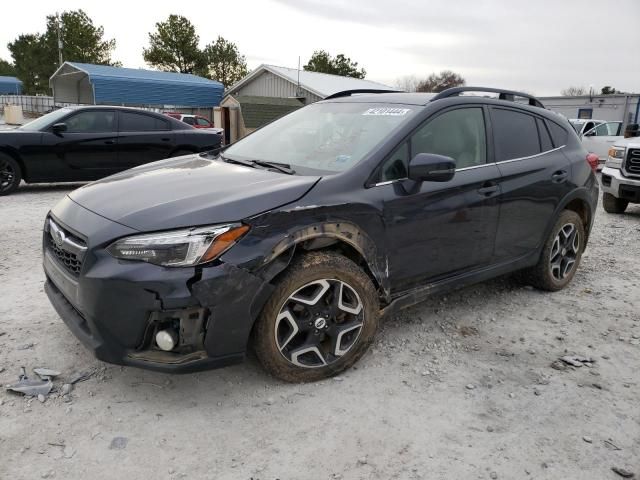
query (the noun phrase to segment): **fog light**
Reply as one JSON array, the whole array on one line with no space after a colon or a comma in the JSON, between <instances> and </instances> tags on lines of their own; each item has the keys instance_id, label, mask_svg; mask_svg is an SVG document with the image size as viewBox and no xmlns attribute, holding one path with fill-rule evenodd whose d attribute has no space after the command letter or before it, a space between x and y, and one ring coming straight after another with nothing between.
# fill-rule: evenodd
<instances>
[{"instance_id":1,"label":"fog light","mask_svg":"<svg viewBox=\"0 0 640 480\"><path fill-rule=\"evenodd\" d=\"M163 330L157 332L155 337L156 343L161 350L166 351L170 351L174 349L177 343L177 335L175 331L171 329Z\"/></svg>"}]
</instances>

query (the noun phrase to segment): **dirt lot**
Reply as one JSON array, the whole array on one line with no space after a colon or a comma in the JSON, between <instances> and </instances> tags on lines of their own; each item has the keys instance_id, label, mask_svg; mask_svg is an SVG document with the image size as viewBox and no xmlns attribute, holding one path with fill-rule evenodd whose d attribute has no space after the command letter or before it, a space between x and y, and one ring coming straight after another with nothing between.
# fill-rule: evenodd
<instances>
[{"instance_id":1,"label":"dirt lot","mask_svg":"<svg viewBox=\"0 0 640 480\"><path fill-rule=\"evenodd\" d=\"M371 352L355 368L334 380L304 385L283 384L266 376L254 359L231 368L177 377L97 362L68 331L44 295L40 248L41 225L48 209L68 192L69 187L24 187L15 195L0 198L0 384L15 382L21 368L48 367L63 372L55 383L58 388L76 374L94 368L92 378L77 384L68 398L54 393L44 402L0 391L0 479L60 478L272 479L617 479L612 466L640 473L640 209L633 205L623 217L598 211L595 229L575 280L568 289L551 295L501 279L435 298L386 321ZM594 358L593 365L556 370L550 364L568 352Z\"/></svg>"}]
</instances>

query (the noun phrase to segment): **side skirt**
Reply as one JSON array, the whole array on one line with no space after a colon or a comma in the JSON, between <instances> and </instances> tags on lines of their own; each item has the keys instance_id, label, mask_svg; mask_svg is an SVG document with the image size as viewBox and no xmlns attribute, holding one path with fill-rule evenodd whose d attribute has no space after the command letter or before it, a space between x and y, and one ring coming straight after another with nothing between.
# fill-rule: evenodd
<instances>
[{"instance_id":1,"label":"side skirt","mask_svg":"<svg viewBox=\"0 0 640 480\"><path fill-rule=\"evenodd\" d=\"M425 300L432 295L459 289L525 268L536 264L540 255L540 251L535 251L514 260L467 272L436 282L426 284L402 293L395 297L390 304L380 310L381 316L392 315L398 311L412 306Z\"/></svg>"}]
</instances>

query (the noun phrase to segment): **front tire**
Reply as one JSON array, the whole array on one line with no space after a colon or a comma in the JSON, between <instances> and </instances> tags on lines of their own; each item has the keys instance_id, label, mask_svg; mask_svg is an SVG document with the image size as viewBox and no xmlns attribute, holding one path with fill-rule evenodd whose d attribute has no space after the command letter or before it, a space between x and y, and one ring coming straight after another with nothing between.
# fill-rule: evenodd
<instances>
[{"instance_id":1,"label":"front tire","mask_svg":"<svg viewBox=\"0 0 640 480\"><path fill-rule=\"evenodd\" d=\"M611 213L618 214L624 213L627 207L629 202L626 200L618 198L611 194L607 193L603 193L603 205L604 209L607 213Z\"/></svg>"},{"instance_id":2,"label":"front tire","mask_svg":"<svg viewBox=\"0 0 640 480\"><path fill-rule=\"evenodd\" d=\"M366 351L373 340L378 327L379 315L379 304L376 289L367 274L352 261L334 252L313 252L297 258L277 282L273 294L264 307L253 331L253 347L260 362L271 375L289 382L309 382L324 379L338 374L353 365Z\"/></svg>"},{"instance_id":3,"label":"front tire","mask_svg":"<svg viewBox=\"0 0 640 480\"><path fill-rule=\"evenodd\" d=\"M540 289L550 291L557 291L562 289L572 280L579 265L585 244L585 231L582 219L575 211L564 210L559 216L544 246L537 265L525 271L523 277L527 282Z\"/></svg>"},{"instance_id":4,"label":"front tire","mask_svg":"<svg viewBox=\"0 0 640 480\"><path fill-rule=\"evenodd\" d=\"M22 173L19 164L11 157L0 152L0 196L9 194L15 191L18 187L22 178Z\"/></svg>"}]
</instances>

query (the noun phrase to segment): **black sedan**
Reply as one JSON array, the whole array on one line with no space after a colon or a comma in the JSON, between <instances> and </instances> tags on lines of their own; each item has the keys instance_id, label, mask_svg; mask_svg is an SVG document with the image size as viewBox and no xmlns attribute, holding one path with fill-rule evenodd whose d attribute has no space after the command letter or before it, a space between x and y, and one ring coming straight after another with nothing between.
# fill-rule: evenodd
<instances>
[{"instance_id":1,"label":"black sedan","mask_svg":"<svg viewBox=\"0 0 640 480\"><path fill-rule=\"evenodd\" d=\"M0 195L6 195L16 190L21 180L28 183L47 182L92 181L140 165L167 158L216 149L220 146L222 137L219 133L195 128L171 117L133 108L105 106L62 108L34 120L15 130L0 131Z\"/></svg>"}]
</instances>

